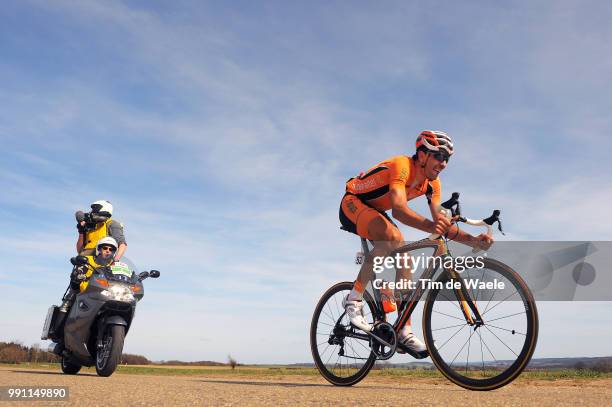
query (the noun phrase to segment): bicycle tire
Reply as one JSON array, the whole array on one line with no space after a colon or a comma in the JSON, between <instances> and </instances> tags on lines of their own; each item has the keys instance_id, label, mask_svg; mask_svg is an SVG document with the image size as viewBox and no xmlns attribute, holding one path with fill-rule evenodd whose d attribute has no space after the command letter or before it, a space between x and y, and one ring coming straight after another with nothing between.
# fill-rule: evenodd
<instances>
[{"instance_id":1,"label":"bicycle tire","mask_svg":"<svg viewBox=\"0 0 612 407\"><path fill-rule=\"evenodd\" d=\"M351 291L353 284L352 282L340 282L329 288L322 296L317 305L313 314L310 330L310 336L311 352L317 368L323 377L329 382L337 386L351 386L359 382L369 373L376 361L376 356L371 350L368 357L359 368L355 368L356 372L345 377L337 375L334 371L328 368L327 364L323 360L319 351L317 335L325 337L325 333L318 332L319 320L327 303L337 294L343 291ZM376 315L373 301L368 293L364 292L364 300L372 315ZM340 371L342 371L342 362L340 362ZM322 353L326 354L328 348ZM347 374L350 369L347 366ZM343 318L349 319L345 315ZM331 354L333 355L333 349Z\"/></svg>"},{"instance_id":2,"label":"bicycle tire","mask_svg":"<svg viewBox=\"0 0 612 407\"><path fill-rule=\"evenodd\" d=\"M531 292L526 284L516 271L504 264L493 259L484 259L484 268L495 271L511 282L519 294L525 310L526 328L525 341L515 361L497 375L480 379L463 375L453 369L441 355L436 347L431 323L435 301L441 290L437 289L430 289L425 305L423 316L423 330L426 344L432 360L435 365L444 376L455 384L467 389L481 391L493 390L506 385L516 379L525 368L533 355L536 346L538 334L538 315L536 305ZM465 372L469 373L469 349ZM436 281L445 281L447 277L443 275ZM485 373L484 358L483 360L483 378ZM478 333L481 340L481 352L482 350L482 335ZM485 325L487 327L487 320L483 317Z\"/></svg>"}]
</instances>

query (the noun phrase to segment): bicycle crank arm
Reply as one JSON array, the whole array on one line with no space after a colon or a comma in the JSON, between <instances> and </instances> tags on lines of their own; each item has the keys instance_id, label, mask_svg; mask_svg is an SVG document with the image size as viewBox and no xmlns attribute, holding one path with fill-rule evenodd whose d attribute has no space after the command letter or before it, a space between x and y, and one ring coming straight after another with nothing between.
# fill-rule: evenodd
<instances>
[{"instance_id":1,"label":"bicycle crank arm","mask_svg":"<svg viewBox=\"0 0 612 407\"><path fill-rule=\"evenodd\" d=\"M392 348L393 348L393 345L392 345L386 341L376 335L372 333L370 333L368 334L381 344L387 347Z\"/></svg>"}]
</instances>

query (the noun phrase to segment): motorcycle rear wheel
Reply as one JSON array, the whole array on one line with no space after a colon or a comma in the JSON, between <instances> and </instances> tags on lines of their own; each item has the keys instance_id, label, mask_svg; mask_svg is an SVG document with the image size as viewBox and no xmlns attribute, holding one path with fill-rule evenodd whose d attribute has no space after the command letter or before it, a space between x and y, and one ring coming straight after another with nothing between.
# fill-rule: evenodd
<instances>
[{"instance_id":1,"label":"motorcycle rear wheel","mask_svg":"<svg viewBox=\"0 0 612 407\"><path fill-rule=\"evenodd\" d=\"M61 358L61 368L63 373L73 375L77 374L80 370L82 366L79 364L70 361L67 357L63 356Z\"/></svg>"}]
</instances>

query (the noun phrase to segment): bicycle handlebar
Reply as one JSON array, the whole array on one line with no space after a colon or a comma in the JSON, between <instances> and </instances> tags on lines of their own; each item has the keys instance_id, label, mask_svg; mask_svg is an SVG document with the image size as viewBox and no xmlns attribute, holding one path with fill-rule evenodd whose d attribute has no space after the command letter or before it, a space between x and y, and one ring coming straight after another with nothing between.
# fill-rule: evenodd
<instances>
[{"instance_id":1,"label":"bicycle handlebar","mask_svg":"<svg viewBox=\"0 0 612 407\"><path fill-rule=\"evenodd\" d=\"M451 194L451 198L440 205L439 211L449 219L451 219L457 216L456 221L475 226L483 226L487 228L487 234L492 237L493 231L492 225L496 222L498 223L498 230L504 235L500 218L501 211L497 209L493 211L492 215L486 218L479 220L470 219L462 216L461 213L461 209L459 199L460 194L457 191ZM441 235L433 233L429 237L430 240L437 240Z\"/></svg>"}]
</instances>

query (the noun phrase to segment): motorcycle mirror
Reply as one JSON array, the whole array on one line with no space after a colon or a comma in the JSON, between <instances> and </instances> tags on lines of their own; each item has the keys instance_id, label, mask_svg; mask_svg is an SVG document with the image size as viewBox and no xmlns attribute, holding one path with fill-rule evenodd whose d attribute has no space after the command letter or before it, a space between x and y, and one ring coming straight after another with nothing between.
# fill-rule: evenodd
<instances>
[{"instance_id":1,"label":"motorcycle mirror","mask_svg":"<svg viewBox=\"0 0 612 407\"><path fill-rule=\"evenodd\" d=\"M160 272L156 270L152 270L149 272L149 276L152 278L158 278L160 276Z\"/></svg>"},{"instance_id":2,"label":"motorcycle mirror","mask_svg":"<svg viewBox=\"0 0 612 407\"><path fill-rule=\"evenodd\" d=\"M149 277L149 273L145 271L141 272L138 276L138 279L141 281Z\"/></svg>"},{"instance_id":3,"label":"motorcycle mirror","mask_svg":"<svg viewBox=\"0 0 612 407\"><path fill-rule=\"evenodd\" d=\"M89 262L86 256L77 256L73 258L74 260L74 262L73 263L71 258L71 263L74 265L78 265L80 266L89 264Z\"/></svg>"}]
</instances>

